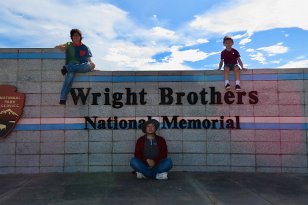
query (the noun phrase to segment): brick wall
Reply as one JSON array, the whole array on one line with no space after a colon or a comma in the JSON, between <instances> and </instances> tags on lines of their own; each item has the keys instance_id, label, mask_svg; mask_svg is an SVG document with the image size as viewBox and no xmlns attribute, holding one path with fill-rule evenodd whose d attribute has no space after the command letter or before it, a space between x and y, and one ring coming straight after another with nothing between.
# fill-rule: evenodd
<instances>
[{"instance_id":1,"label":"brick wall","mask_svg":"<svg viewBox=\"0 0 308 205\"><path fill-rule=\"evenodd\" d=\"M57 172L111 172L130 171L129 161L133 154L135 140L142 135L141 129L94 129L87 123L89 129L85 129L85 115L93 120L95 115L102 120L117 117L126 121L146 119L150 116L160 121L163 128L163 116L169 117L178 116L178 120L205 119L234 119L238 116L240 123L240 129L212 129L189 129L184 127L160 129L158 133L166 138L171 158L174 163L173 171L225 171L258 172L295 172L308 173L307 163L308 95L308 69L265 69L249 70L241 74L242 79L241 84L243 89L242 104L227 104L224 99L223 71L96 71L89 74L78 74L73 84L73 88L91 88L91 93L101 93L96 105L92 105L93 95L90 94L84 106L80 99L76 106L70 95L66 106L58 104L60 91L64 77L59 73L64 63L64 54L55 49L0 49L0 85L15 85L18 91L26 94L26 103L22 117L12 133L5 139L0 141L0 173L34 173ZM127 87L132 92L139 93L143 88L146 93L144 105L125 105L118 109L104 103L106 88L109 88L110 97L115 92L125 93ZM161 88L172 88L174 100L176 93L185 93L180 105L158 105L161 101ZM222 104L210 104L210 94L207 95L208 104L202 104L199 94L204 88L209 94L211 88L222 94ZM248 92L257 91L258 102L254 104L249 103ZM187 95L193 92L198 95L198 101L193 104L186 99Z\"/></svg>"}]
</instances>

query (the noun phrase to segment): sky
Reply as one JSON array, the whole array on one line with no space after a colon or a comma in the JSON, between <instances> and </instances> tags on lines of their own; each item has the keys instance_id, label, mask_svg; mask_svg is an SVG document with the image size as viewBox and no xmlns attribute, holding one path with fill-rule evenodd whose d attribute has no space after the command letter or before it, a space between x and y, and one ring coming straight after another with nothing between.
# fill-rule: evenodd
<instances>
[{"instance_id":1,"label":"sky","mask_svg":"<svg viewBox=\"0 0 308 205\"><path fill-rule=\"evenodd\" d=\"M234 48L239 51L245 67L249 69L288 68L308 68L308 9L308 0L302 0L163 0L26 0L0 0L0 48L52 48L56 45L70 41L69 31L73 28L79 28L83 34L83 43L89 47L93 55L92 59L96 64L96 69L102 70L217 70L220 59L220 53L224 48L222 41L224 36L228 35L234 38Z\"/></svg>"}]
</instances>

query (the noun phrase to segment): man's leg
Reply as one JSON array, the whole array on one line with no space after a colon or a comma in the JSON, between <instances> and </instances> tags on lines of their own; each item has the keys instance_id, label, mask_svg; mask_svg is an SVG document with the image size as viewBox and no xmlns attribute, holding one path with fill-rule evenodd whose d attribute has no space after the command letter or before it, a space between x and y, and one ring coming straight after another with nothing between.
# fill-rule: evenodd
<instances>
[{"instance_id":1,"label":"man's leg","mask_svg":"<svg viewBox=\"0 0 308 205\"><path fill-rule=\"evenodd\" d=\"M66 65L66 67L69 73L70 72L79 73L83 73L91 71L93 68L90 63L74 64L73 64L70 63Z\"/></svg>"},{"instance_id":2,"label":"man's leg","mask_svg":"<svg viewBox=\"0 0 308 205\"><path fill-rule=\"evenodd\" d=\"M173 166L172 160L170 158L166 158L162 160L154 167L154 173L155 175L159 173L168 172Z\"/></svg>"},{"instance_id":3,"label":"man's leg","mask_svg":"<svg viewBox=\"0 0 308 205\"><path fill-rule=\"evenodd\" d=\"M140 172L141 173L147 177L154 177L151 174L150 170L147 164L141 160L140 160L136 158L132 158L130 162L130 166L137 172Z\"/></svg>"}]
</instances>

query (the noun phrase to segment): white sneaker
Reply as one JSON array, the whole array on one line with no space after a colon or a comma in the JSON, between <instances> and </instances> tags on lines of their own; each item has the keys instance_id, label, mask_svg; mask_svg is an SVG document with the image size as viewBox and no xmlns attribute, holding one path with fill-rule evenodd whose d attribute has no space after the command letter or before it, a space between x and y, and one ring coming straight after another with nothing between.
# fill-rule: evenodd
<instances>
[{"instance_id":1,"label":"white sneaker","mask_svg":"<svg viewBox=\"0 0 308 205\"><path fill-rule=\"evenodd\" d=\"M167 180L168 178L168 173L167 172L164 172L156 174L156 179L159 180Z\"/></svg>"},{"instance_id":2,"label":"white sneaker","mask_svg":"<svg viewBox=\"0 0 308 205\"><path fill-rule=\"evenodd\" d=\"M139 179L145 179L146 178L142 173L138 172L136 172L136 178Z\"/></svg>"}]
</instances>

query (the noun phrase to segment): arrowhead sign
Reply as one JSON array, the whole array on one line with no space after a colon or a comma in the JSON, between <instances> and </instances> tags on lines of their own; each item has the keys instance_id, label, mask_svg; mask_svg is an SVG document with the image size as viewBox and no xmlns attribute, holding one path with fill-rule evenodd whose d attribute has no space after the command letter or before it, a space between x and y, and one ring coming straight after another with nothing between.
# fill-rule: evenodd
<instances>
[{"instance_id":1,"label":"arrowhead sign","mask_svg":"<svg viewBox=\"0 0 308 205\"><path fill-rule=\"evenodd\" d=\"M15 90L17 90L15 86L7 85L0 85L0 140L6 138L14 129L16 125L22 114L25 102L25 94L23 93L19 93Z\"/></svg>"}]
</instances>

